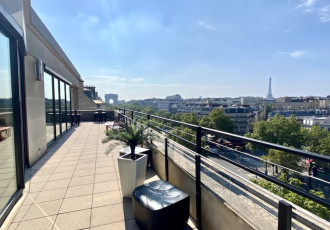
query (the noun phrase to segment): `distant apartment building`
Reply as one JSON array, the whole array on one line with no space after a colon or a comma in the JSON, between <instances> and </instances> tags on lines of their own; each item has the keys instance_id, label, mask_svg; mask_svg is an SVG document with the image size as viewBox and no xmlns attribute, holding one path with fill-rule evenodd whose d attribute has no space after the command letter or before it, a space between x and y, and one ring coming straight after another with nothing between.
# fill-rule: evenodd
<instances>
[{"instance_id":1,"label":"distant apartment building","mask_svg":"<svg viewBox=\"0 0 330 230\"><path fill-rule=\"evenodd\" d=\"M177 104L177 112L184 113L191 113L191 112L195 113L200 117L209 115L212 110L216 108L223 108L223 106L221 105L215 104L201 103L193 103L183 102L185 103L181 103Z\"/></svg>"},{"instance_id":2,"label":"distant apartment building","mask_svg":"<svg viewBox=\"0 0 330 230\"><path fill-rule=\"evenodd\" d=\"M314 116L310 117L305 117L303 120L303 126L304 128L309 130L314 126L318 126L325 130L330 131L330 117L317 117Z\"/></svg>"},{"instance_id":3,"label":"distant apartment building","mask_svg":"<svg viewBox=\"0 0 330 230\"><path fill-rule=\"evenodd\" d=\"M321 127L321 128L330 132L330 117L327 117L323 122L318 125Z\"/></svg>"},{"instance_id":4,"label":"distant apartment building","mask_svg":"<svg viewBox=\"0 0 330 230\"><path fill-rule=\"evenodd\" d=\"M163 110L167 112L176 112L176 104L178 104L182 99L182 97L178 94L171 96L167 96L165 100L159 100L158 102L157 109L159 110Z\"/></svg>"},{"instance_id":5,"label":"distant apartment building","mask_svg":"<svg viewBox=\"0 0 330 230\"><path fill-rule=\"evenodd\" d=\"M300 110L307 109L305 110L314 109L329 109L330 107L330 98L328 97L315 97L311 96L309 97L285 97L277 98L274 107L274 109L280 110L291 109L296 109Z\"/></svg>"},{"instance_id":6,"label":"distant apartment building","mask_svg":"<svg viewBox=\"0 0 330 230\"><path fill-rule=\"evenodd\" d=\"M249 106L259 105L263 104L264 100L262 97L241 97L240 100L240 104L243 105L251 105Z\"/></svg>"},{"instance_id":7,"label":"distant apartment building","mask_svg":"<svg viewBox=\"0 0 330 230\"><path fill-rule=\"evenodd\" d=\"M264 105L259 105L257 106L251 106L252 110L253 108L254 118L254 122L257 122L262 120L266 120L266 106Z\"/></svg>"},{"instance_id":8,"label":"distant apartment building","mask_svg":"<svg viewBox=\"0 0 330 230\"><path fill-rule=\"evenodd\" d=\"M304 117L303 120L303 127L306 129L310 130L313 126L317 126L321 123L325 121L326 117L319 117L312 116L308 117Z\"/></svg>"},{"instance_id":9,"label":"distant apartment building","mask_svg":"<svg viewBox=\"0 0 330 230\"><path fill-rule=\"evenodd\" d=\"M235 124L234 129L234 133L236 134L243 135L248 132L251 132L253 128L253 124L255 121L255 116L251 107L249 106L231 106L226 108L225 109L225 113L233 120Z\"/></svg>"}]
</instances>

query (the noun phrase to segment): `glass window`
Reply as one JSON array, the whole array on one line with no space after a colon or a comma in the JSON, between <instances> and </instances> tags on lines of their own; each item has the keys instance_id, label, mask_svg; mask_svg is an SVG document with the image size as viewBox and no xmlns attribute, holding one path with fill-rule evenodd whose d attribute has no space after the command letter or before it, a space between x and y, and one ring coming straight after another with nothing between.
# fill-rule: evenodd
<instances>
[{"instance_id":1,"label":"glass window","mask_svg":"<svg viewBox=\"0 0 330 230\"><path fill-rule=\"evenodd\" d=\"M71 112L72 114L71 109L71 89L70 85L66 84L66 98L67 114L67 127L68 129L71 128Z\"/></svg>"},{"instance_id":2,"label":"glass window","mask_svg":"<svg viewBox=\"0 0 330 230\"><path fill-rule=\"evenodd\" d=\"M17 189L16 173L15 160L15 152L14 133L13 122L14 118L13 114L12 87L11 79L10 58L10 44L9 39L0 32L0 213L11 198Z\"/></svg>"},{"instance_id":3,"label":"glass window","mask_svg":"<svg viewBox=\"0 0 330 230\"><path fill-rule=\"evenodd\" d=\"M61 81L60 82L60 90L61 112L61 116L62 132L63 134L66 130L66 119L67 121L66 117L67 115L66 106L65 91L66 93L65 87L65 83Z\"/></svg>"},{"instance_id":4,"label":"glass window","mask_svg":"<svg viewBox=\"0 0 330 230\"><path fill-rule=\"evenodd\" d=\"M53 89L52 76L46 73L44 73L44 84L45 102L46 122L46 135L47 143L48 143L55 139L54 134L54 124L53 97Z\"/></svg>"},{"instance_id":5,"label":"glass window","mask_svg":"<svg viewBox=\"0 0 330 230\"><path fill-rule=\"evenodd\" d=\"M59 80L55 78L54 79L54 92L55 110L55 124L56 136L57 138L60 137L61 133L61 129L60 127L61 123L60 108L59 88Z\"/></svg>"}]
</instances>

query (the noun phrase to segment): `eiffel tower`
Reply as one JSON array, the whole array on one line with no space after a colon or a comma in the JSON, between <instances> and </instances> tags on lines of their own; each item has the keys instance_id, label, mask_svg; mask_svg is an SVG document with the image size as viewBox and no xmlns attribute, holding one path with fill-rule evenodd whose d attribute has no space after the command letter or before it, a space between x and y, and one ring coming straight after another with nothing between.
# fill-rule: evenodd
<instances>
[{"instance_id":1,"label":"eiffel tower","mask_svg":"<svg viewBox=\"0 0 330 230\"><path fill-rule=\"evenodd\" d=\"M266 99L274 99L272 94L271 83L271 76L269 79L269 86L268 93Z\"/></svg>"}]
</instances>

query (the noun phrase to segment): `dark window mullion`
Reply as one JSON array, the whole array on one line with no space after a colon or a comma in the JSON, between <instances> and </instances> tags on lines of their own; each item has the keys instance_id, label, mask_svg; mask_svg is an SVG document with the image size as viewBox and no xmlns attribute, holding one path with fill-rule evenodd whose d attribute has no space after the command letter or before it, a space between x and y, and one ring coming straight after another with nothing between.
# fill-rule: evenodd
<instances>
[{"instance_id":1,"label":"dark window mullion","mask_svg":"<svg viewBox=\"0 0 330 230\"><path fill-rule=\"evenodd\" d=\"M58 98L59 114L59 125L61 137L63 133L62 128L62 119L61 104L62 104L61 101L61 89L60 91L61 85L61 81L58 79L57 78L58 84Z\"/></svg>"},{"instance_id":2,"label":"dark window mullion","mask_svg":"<svg viewBox=\"0 0 330 230\"><path fill-rule=\"evenodd\" d=\"M54 140L56 140L56 116L55 112L56 114L55 105L55 91L54 82L55 80L54 76L51 75L52 79L52 94L53 110L53 120L54 136Z\"/></svg>"}]
</instances>

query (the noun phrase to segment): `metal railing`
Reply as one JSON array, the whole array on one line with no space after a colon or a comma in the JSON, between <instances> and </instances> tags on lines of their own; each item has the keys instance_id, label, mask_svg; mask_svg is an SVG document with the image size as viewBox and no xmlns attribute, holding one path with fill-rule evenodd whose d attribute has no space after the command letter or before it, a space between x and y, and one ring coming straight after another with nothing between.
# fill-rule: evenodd
<instances>
[{"instance_id":1,"label":"metal railing","mask_svg":"<svg viewBox=\"0 0 330 230\"><path fill-rule=\"evenodd\" d=\"M192 154L184 150L183 152L187 158L195 164L196 196L196 210L197 223L200 229L201 227L201 170L202 164L220 175L227 177L223 173L210 164L209 159L201 157L202 152L207 153L210 155L227 162L237 167L282 187L300 195L326 207L330 208L329 198L322 198L277 179L276 177L269 175L267 165L272 165L273 168L277 167L299 175L302 173L265 160L248 152L239 150L207 139L205 134L211 134L232 140L238 140L244 143L249 143L258 145L268 149L274 149L310 159L318 160L330 164L330 156L322 155L275 144L221 131L187 123L127 109L118 108L118 114L120 119L125 123L134 121L133 119L148 121L152 128L160 133L164 134L168 137L164 139L165 163L165 171L166 179L168 179L168 147L170 142L169 139L179 140L187 144L196 154ZM278 226L291 226L291 217L289 218L286 216L292 213L292 207L289 203L280 201L279 203L275 203L267 197L258 193L244 185L236 179L231 181L249 192L254 194L278 210ZM227 157L221 154L217 154L203 146L203 142L211 143L223 149L227 149L250 159L254 159L261 162L265 165L265 171L263 172L255 168L243 164ZM304 224L315 229L321 229L313 222L295 213L291 216ZM320 183L326 184L325 188L329 190L330 182L308 175L303 175L304 178L312 179ZM177 128L180 126L187 127L195 131L193 135ZM192 137L193 141L181 137L178 133L182 133ZM288 228L280 228L283 229L290 229Z\"/></svg>"}]
</instances>

